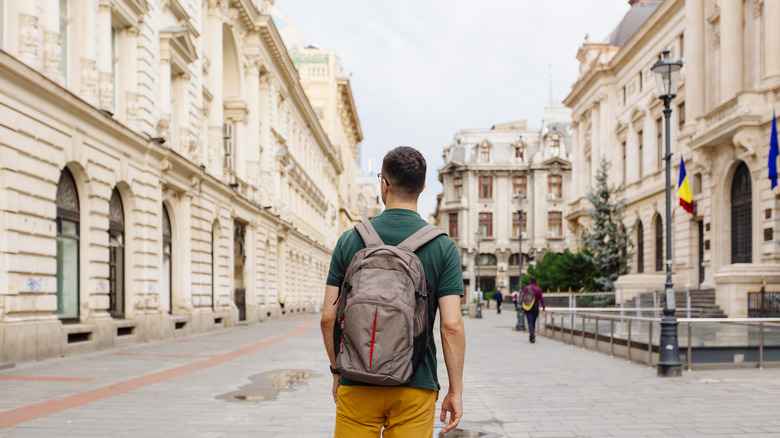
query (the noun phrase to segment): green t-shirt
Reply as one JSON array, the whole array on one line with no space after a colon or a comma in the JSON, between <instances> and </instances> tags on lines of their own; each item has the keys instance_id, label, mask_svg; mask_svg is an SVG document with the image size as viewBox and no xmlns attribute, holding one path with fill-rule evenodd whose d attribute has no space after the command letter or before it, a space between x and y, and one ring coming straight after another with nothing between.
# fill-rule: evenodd
<instances>
[{"instance_id":1,"label":"green t-shirt","mask_svg":"<svg viewBox=\"0 0 780 438\"><path fill-rule=\"evenodd\" d=\"M459 253L455 244L448 236L440 236L416 251L422 263L426 278L438 298L449 295L463 295L462 271ZM427 224L416 211L402 209L388 209L370 221L385 244L397 246L407 238ZM365 247L364 241L354 228L344 233L339 239L334 249L326 285L339 286L340 274L345 272L354 254ZM402 386L434 390L438 391L440 387L437 376L436 348L433 335L433 327L430 327L430 340L425 357L413 375L411 380ZM351 380L341 376L340 385L371 386L365 383Z\"/></svg>"}]
</instances>

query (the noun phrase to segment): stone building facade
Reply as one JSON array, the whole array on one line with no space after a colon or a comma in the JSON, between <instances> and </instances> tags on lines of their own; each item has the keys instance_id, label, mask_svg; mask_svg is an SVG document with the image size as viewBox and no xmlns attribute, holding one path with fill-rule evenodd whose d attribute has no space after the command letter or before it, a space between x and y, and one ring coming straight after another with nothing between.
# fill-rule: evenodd
<instances>
[{"instance_id":1,"label":"stone building facade","mask_svg":"<svg viewBox=\"0 0 780 438\"><path fill-rule=\"evenodd\" d=\"M623 194L628 201L627 226L632 226L637 252L629 275L621 276L615 287L625 299L642 290L663 290L665 278L664 221L665 214L664 135L663 102L656 97L655 78L650 70L664 49L670 49L672 58L684 60L678 96L672 101L672 186L673 280L676 289L714 289L718 306L730 317L747 316L747 291L759 288L763 277L771 285L780 283L780 249L774 235L778 212L778 192L770 189L767 166L772 115L780 94L780 2L757 0L630 0L631 9L605 43L584 42L579 51L580 75L564 103L573 110L574 155L573 164L574 192L567 219L572 232L579 237L588 223L586 192L593 184L599 157L605 157L612 162L611 182L615 184L625 183ZM693 216L677 206L676 186L681 154L684 158L696 206Z\"/></svg>"},{"instance_id":2,"label":"stone building facade","mask_svg":"<svg viewBox=\"0 0 780 438\"><path fill-rule=\"evenodd\" d=\"M447 232L456 243L460 251L466 287L471 291L500 289L505 293L519 284L518 259L519 244L518 237L522 234L523 268L527 268L529 253L539 259L548 251L560 252L571 245L572 237L563 220L568 214L568 207L571 190L571 162L570 111L562 105L550 102L546 107L541 130L528 129L525 120L496 125L489 129L463 130L456 134L452 143L443 151L444 165L439 171L439 179L445 189L439 196L433 217L436 224ZM526 198L522 217L522 230L519 229L518 213L512 198L521 192Z\"/></svg>"},{"instance_id":3,"label":"stone building facade","mask_svg":"<svg viewBox=\"0 0 780 438\"><path fill-rule=\"evenodd\" d=\"M342 159L306 95L295 66L270 16L271 0L0 0L0 288L0 362L24 361L124 345L214 329L318 307L331 253L339 233L339 188L344 170ZM354 106L339 120L349 132L360 131Z\"/></svg>"},{"instance_id":4,"label":"stone building facade","mask_svg":"<svg viewBox=\"0 0 780 438\"><path fill-rule=\"evenodd\" d=\"M276 8L272 8L272 16L281 34L293 62L297 67L301 83L319 120L330 140L341 162L343 168L338 183L339 208L338 213L339 230L347 230L361 220L358 196L357 178L358 172L358 144L362 141L363 136L349 79L343 73L340 61L333 50L324 49L313 45L305 45L295 27L287 17Z\"/></svg>"}]
</instances>

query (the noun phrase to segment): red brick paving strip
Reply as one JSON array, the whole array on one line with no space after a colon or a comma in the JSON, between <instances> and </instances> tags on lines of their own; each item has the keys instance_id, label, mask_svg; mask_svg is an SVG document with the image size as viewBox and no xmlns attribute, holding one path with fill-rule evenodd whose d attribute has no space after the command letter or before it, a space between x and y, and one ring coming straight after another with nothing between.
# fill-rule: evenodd
<instances>
[{"instance_id":1,"label":"red brick paving strip","mask_svg":"<svg viewBox=\"0 0 780 438\"><path fill-rule=\"evenodd\" d=\"M216 355L209 355L187 354L178 354L156 353L132 352L117 352L115 353L111 353L112 355L125 356L135 356L158 357L173 357L196 358L213 357Z\"/></svg>"},{"instance_id":2,"label":"red brick paving strip","mask_svg":"<svg viewBox=\"0 0 780 438\"><path fill-rule=\"evenodd\" d=\"M318 323L317 319L302 324L297 328L285 334L245 347L207 359L190 364L112 384L104 387L27 406L0 413L0 429L11 427L29 421L61 411L112 397L170 379L214 366L260 350L301 335L313 328Z\"/></svg>"}]
</instances>

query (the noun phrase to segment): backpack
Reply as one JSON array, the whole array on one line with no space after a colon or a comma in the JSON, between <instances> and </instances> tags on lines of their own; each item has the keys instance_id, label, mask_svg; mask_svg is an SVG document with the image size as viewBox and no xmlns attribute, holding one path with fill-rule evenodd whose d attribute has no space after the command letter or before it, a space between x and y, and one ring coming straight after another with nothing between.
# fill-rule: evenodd
<instances>
[{"instance_id":1,"label":"backpack","mask_svg":"<svg viewBox=\"0 0 780 438\"><path fill-rule=\"evenodd\" d=\"M383 386L396 386L408 382L425 356L429 341L429 334L436 312L436 297L426 279L422 264L414 251L445 232L430 223L396 246L385 245L369 221L365 220L354 227L367 246L354 255L344 276L337 300L337 322L334 326L334 345L337 367L342 376L356 381Z\"/></svg>"},{"instance_id":2,"label":"backpack","mask_svg":"<svg viewBox=\"0 0 780 438\"><path fill-rule=\"evenodd\" d=\"M536 296L534 292L531 288L527 288L526 293L522 301L522 307L524 311L529 311L535 306L536 302Z\"/></svg>"}]
</instances>

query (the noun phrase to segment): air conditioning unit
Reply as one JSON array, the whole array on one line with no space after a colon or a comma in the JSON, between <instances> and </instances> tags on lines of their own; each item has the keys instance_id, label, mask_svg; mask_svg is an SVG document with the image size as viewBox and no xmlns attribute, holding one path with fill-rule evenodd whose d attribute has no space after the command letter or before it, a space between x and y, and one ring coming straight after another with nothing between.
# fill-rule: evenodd
<instances>
[{"instance_id":1,"label":"air conditioning unit","mask_svg":"<svg viewBox=\"0 0 780 438\"><path fill-rule=\"evenodd\" d=\"M549 200L554 200L556 199L556 195L553 193L548 193L547 198Z\"/></svg>"},{"instance_id":2,"label":"air conditioning unit","mask_svg":"<svg viewBox=\"0 0 780 438\"><path fill-rule=\"evenodd\" d=\"M507 267L502 265L498 267L498 270L503 272L507 270Z\"/></svg>"},{"instance_id":3,"label":"air conditioning unit","mask_svg":"<svg viewBox=\"0 0 780 438\"><path fill-rule=\"evenodd\" d=\"M548 238L552 238L557 237L556 233L554 232L548 232L547 235Z\"/></svg>"},{"instance_id":4,"label":"air conditioning unit","mask_svg":"<svg viewBox=\"0 0 780 438\"><path fill-rule=\"evenodd\" d=\"M527 239L527 233L525 232L521 232L521 238L525 239L526 237Z\"/></svg>"}]
</instances>

